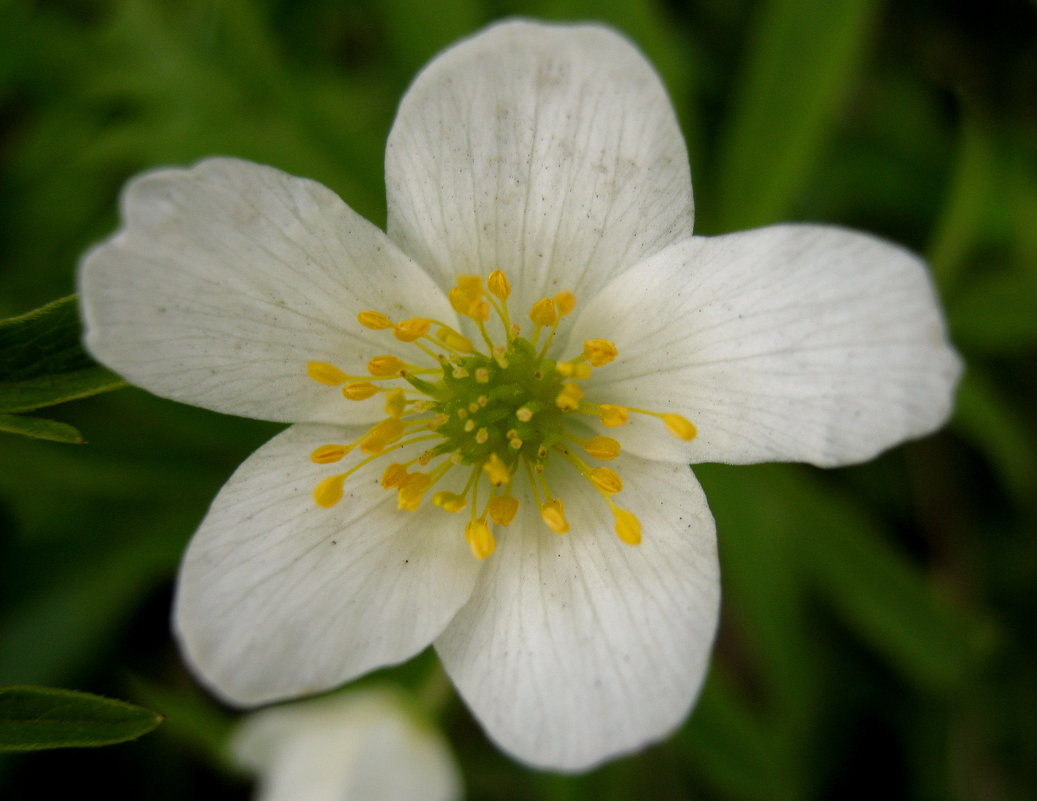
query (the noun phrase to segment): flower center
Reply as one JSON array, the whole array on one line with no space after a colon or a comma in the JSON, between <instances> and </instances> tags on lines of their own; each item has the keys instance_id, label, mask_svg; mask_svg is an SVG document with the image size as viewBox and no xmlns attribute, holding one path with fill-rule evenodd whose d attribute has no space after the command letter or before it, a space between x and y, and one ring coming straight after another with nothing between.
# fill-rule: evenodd
<instances>
[{"instance_id":1,"label":"flower center","mask_svg":"<svg viewBox=\"0 0 1037 801\"><path fill-rule=\"evenodd\" d=\"M581 354L561 362L547 357L560 323L575 308L575 297L568 291L535 302L529 312L533 332L527 337L511 319L508 304L512 285L499 269L487 277L460 276L448 297L456 313L475 321L486 349L482 350L449 324L424 317L396 322L376 310L359 313L358 324L372 330L384 330L419 350L414 364L391 355L376 356L368 362L368 376L350 376L328 362L309 362L308 377L325 385L339 387L346 400L361 401L383 393L386 417L351 443L321 445L310 456L318 465L338 462L356 449L366 455L349 469L320 480L313 493L316 504L329 509L343 498L345 480L366 466L416 443L429 443L419 455L405 462L390 461L381 474L381 487L396 491L400 510L415 511L431 491L431 503L448 513L470 512L464 533L476 559L487 558L496 547L492 526L508 527L520 508L513 490L516 477L528 479L544 525L560 535L570 530L563 501L551 489L544 471L550 457L562 458L597 490L614 515L616 535L630 546L641 542L641 524L636 515L613 501L624 485L615 469L587 464L580 451L596 461L612 461L620 455L621 445L610 436L581 436L571 425L575 415L593 415L606 427L622 427L633 413L659 418L674 437L690 441L696 434L694 425L679 415L585 401L580 382L618 357L617 346L605 339L586 340ZM496 342L486 326L493 314L497 317L504 339ZM453 488L433 491L451 481Z\"/></svg>"}]
</instances>

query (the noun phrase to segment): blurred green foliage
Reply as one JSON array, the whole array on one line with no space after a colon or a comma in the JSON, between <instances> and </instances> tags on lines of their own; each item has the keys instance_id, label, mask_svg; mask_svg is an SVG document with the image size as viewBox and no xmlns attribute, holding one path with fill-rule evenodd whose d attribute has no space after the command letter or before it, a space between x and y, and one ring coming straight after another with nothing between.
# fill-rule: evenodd
<instances>
[{"instance_id":1,"label":"blurred green foliage","mask_svg":"<svg viewBox=\"0 0 1037 801\"><path fill-rule=\"evenodd\" d=\"M1037 616L1037 370L1037 13L1032 2L996 0L984 5L908 0L885 4L855 0L635 0L607 3L578 0L256 0L1 0L0 10L0 317L16 316L72 292L78 255L114 228L119 187L135 171L221 153L268 163L328 184L362 215L384 223L383 148L396 104L416 70L449 42L502 15L603 20L626 32L657 66L673 96L691 151L700 233L715 233L783 220L817 220L864 228L928 254L967 370L950 430L851 469L824 472L793 466L698 468L718 521L725 590L722 629L708 687L691 721L667 743L580 777L525 772L494 750L458 702L443 715L473 799L886 799L1007 801L1037 794L1037 651L1031 631ZM0 797L13 800L90 793L149 799L249 797L248 783L222 769L221 743L231 715L192 686L168 635L169 592L179 555L223 479L277 427L194 410L126 390L61 406L60 414L91 441L82 449L0 433L0 682L63 685L123 697L169 712L170 723L140 742L95 752L24 755L0 761Z\"/></svg>"}]
</instances>

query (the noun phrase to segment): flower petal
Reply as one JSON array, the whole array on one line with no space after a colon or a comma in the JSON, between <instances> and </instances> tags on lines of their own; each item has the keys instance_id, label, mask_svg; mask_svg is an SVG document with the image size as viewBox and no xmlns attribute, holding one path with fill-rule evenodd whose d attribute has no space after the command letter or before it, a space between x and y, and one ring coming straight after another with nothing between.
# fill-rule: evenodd
<instances>
[{"instance_id":1,"label":"flower petal","mask_svg":"<svg viewBox=\"0 0 1037 801\"><path fill-rule=\"evenodd\" d=\"M688 468L624 457L619 468L626 486L616 500L640 517L644 539L639 546L625 545L614 534L612 514L593 488L571 469L552 478L571 522L571 532L559 536L546 528L527 498L510 528L497 530L499 543L471 599L434 645L453 681L492 739L518 758L535 766L564 770L581 770L664 737L684 720L703 680L717 621L719 586L714 524L701 489Z\"/></svg>"},{"instance_id":2,"label":"flower petal","mask_svg":"<svg viewBox=\"0 0 1037 801\"><path fill-rule=\"evenodd\" d=\"M925 265L912 253L876 238L838 228L807 225L783 225L723 237L690 239L634 267L603 290L574 324L572 340L598 335L616 341L621 357L588 380L587 396L603 402L685 415L698 428L697 438L687 443L669 437L659 421L634 414L622 440L624 449L644 457L679 462L718 462L803 461L826 467L862 461L899 442L931 432L948 419L962 363L951 347Z\"/></svg>"},{"instance_id":3,"label":"flower petal","mask_svg":"<svg viewBox=\"0 0 1037 801\"><path fill-rule=\"evenodd\" d=\"M386 164L390 236L448 289L457 273L483 274L497 268L507 272L516 290L512 300L523 313L535 299L569 288L579 297L628 266L692 233L693 207L686 148L666 92L651 66L627 40L600 25L558 26L514 21L499 24L445 51L422 71L403 99L387 145Z\"/></svg>"},{"instance_id":4,"label":"flower petal","mask_svg":"<svg viewBox=\"0 0 1037 801\"><path fill-rule=\"evenodd\" d=\"M185 657L209 687L233 703L250 705L316 692L338 685L376 667L401 661L417 653L437 636L470 595L479 566L471 556L458 520L447 514L414 515L397 510L395 494L383 490L376 483L378 467L364 469L345 484L345 497L332 509L319 508L313 500L312 489L323 477L343 470L337 465L312 465L308 454L320 444L342 440L343 428L299 424L283 432L252 455L225 485L189 546L179 573L174 623Z\"/></svg>"},{"instance_id":5,"label":"flower petal","mask_svg":"<svg viewBox=\"0 0 1037 801\"><path fill-rule=\"evenodd\" d=\"M258 801L394 801L422 798L431 801L450 801L461 796L461 782L454 760L442 735L425 722L413 719L413 713L394 692L381 688L352 691L323 698L265 709L245 717L230 746L237 761L260 778Z\"/></svg>"},{"instance_id":6,"label":"flower petal","mask_svg":"<svg viewBox=\"0 0 1037 801\"><path fill-rule=\"evenodd\" d=\"M161 170L134 179L123 192L123 229L88 253L81 268L80 287L88 348L98 359L134 383L162 396L224 412L279 421L368 422L381 416L378 400L347 405L337 391L306 378L308 361L328 361L347 371L363 374L366 361L377 354L414 355L384 331L368 331L355 320L357 312L371 308L401 318L438 315L446 321L456 319L445 298L422 270L396 248L383 233L349 209L334 193L317 183L249 162L219 157L185 170Z\"/></svg>"}]
</instances>

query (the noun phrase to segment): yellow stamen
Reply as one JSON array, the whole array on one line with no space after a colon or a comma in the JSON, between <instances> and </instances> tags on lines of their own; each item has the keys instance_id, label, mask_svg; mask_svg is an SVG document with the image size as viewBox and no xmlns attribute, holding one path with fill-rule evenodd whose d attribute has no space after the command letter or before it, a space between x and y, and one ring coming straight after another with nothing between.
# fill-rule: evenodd
<instances>
[{"instance_id":1,"label":"yellow stamen","mask_svg":"<svg viewBox=\"0 0 1037 801\"><path fill-rule=\"evenodd\" d=\"M552 326L558 321L558 316L554 301L550 298L544 297L534 303L530 311L529 316L532 322L538 326L547 327Z\"/></svg>"},{"instance_id":2,"label":"yellow stamen","mask_svg":"<svg viewBox=\"0 0 1037 801\"><path fill-rule=\"evenodd\" d=\"M337 474L328 477L320 481L315 488L313 492L313 496L317 505L323 508L330 508L339 502L343 496L343 487L346 474Z\"/></svg>"},{"instance_id":3,"label":"yellow stamen","mask_svg":"<svg viewBox=\"0 0 1037 801\"><path fill-rule=\"evenodd\" d=\"M603 404L599 406L599 418L601 423L607 427L618 427L626 424L629 419L629 412L625 407L613 405Z\"/></svg>"},{"instance_id":4,"label":"yellow stamen","mask_svg":"<svg viewBox=\"0 0 1037 801\"><path fill-rule=\"evenodd\" d=\"M319 447L312 452L311 459L314 463L321 464L329 464L339 461L347 455L350 451L352 447L333 444L327 444Z\"/></svg>"},{"instance_id":5,"label":"yellow stamen","mask_svg":"<svg viewBox=\"0 0 1037 801\"><path fill-rule=\"evenodd\" d=\"M347 381L349 377L345 373L335 366L326 362L307 362L307 374L309 378L323 384L331 386L337 386Z\"/></svg>"},{"instance_id":6,"label":"yellow stamen","mask_svg":"<svg viewBox=\"0 0 1037 801\"><path fill-rule=\"evenodd\" d=\"M642 531L639 519L632 513L613 504L612 509L615 520L615 529L616 533L622 542L632 546L640 544L642 539Z\"/></svg>"},{"instance_id":7,"label":"yellow stamen","mask_svg":"<svg viewBox=\"0 0 1037 801\"><path fill-rule=\"evenodd\" d=\"M374 454L383 450L388 445L400 439L405 432L405 424L397 418L390 417L376 424L360 442L359 446L364 453Z\"/></svg>"},{"instance_id":8,"label":"yellow stamen","mask_svg":"<svg viewBox=\"0 0 1037 801\"><path fill-rule=\"evenodd\" d=\"M504 273L499 269L494 271L487 277L487 285L490 292L499 299L506 301L510 295L511 291L511 286L510 282Z\"/></svg>"},{"instance_id":9,"label":"yellow stamen","mask_svg":"<svg viewBox=\"0 0 1037 801\"><path fill-rule=\"evenodd\" d=\"M591 375L592 370L591 366L585 363L579 362L569 361L567 362L558 362L555 368L557 372L566 377L572 377L582 381Z\"/></svg>"},{"instance_id":10,"label":"yellow stamen","mask_svg":"<svg viewBox=\"0 0 1037 801\"><path fill-rule=\"evenodd\" d=\"M511 496L496 496L491 498L488 504L488 508L489 514L494 523L507 527L513 520L518 510L519 504L518 500Z\"/></svg>"},{"instance_id":11,"label":"yellow stamen","mask_svg":"<svg viewBox=\"0 0 1037 801\"><path fill-rule=\"evenodd\" d=\"M469 339L447 327L443 326L436 331L436 338L447 347L459 353L466 354L471 354L476 352L476 348Z\"/></svg>"},{"instance_id":12,"label":"yellow stamen","mask_svg":"<svg viewBox=\"0 0 1037 801\"><path fill-rule=\"evenodd\" d=\"M379 312L369 310L360 312L357 316L358 322L366 328L373 330L383 330L393 327L393 322L385 315Z\"/></svg>"},{"instance_id":13,"label":"yellow stamen","mask_svg":"<svg viewBox=\"0 0 1037 801\"><path fill-rule=\"evenodd\" d=\"M399 375L406 365L398 358L392 355L382 355L372 358L368 363L368 371L372 376L381 377L385 377Z\"/></svg>"},{"instance_id":14,"label":"yellow stamen","mask_svg":"<svg viewBox=\"0 0 1037 801\"><path fill-rule=\"evenodd\" d=\"M398 463L390 463L383 473L379 484L385 489L390 489L398 487L403 484L407 478L408 474L406 466Z\"/></svg>"},{"instance_id":15,"label":"yellow stamen","mask_svg":"<svg viewBox=\"0 0 1037 801\"><path fill-rule=\"evenodd\" d=\"M592 484L600 491L607 495L612 495L621 491L623 486L620 476L614 471L609 468L600 467L591 469L587 475Z\"/></svg>"},{"instance_id":16,"label":"yellow stamen","mask_svg":"<svg viewBox=\"0 0 1037 801\"><path fill-rule=\"evenodd\" d=\"M483 463L483 469L486 473L491 484L496 487L500 487L508 483L511 479L511 474L504 462L499 457L495 452Z\"/></svg>"},{"instance_id":17,"label":"yellow stamen","mask_svg":"<svg viewBox=\"0 0 1037 801\"><path fill-rule=\"evenodd\" d=\"M459 287L454 287L449 291L448 296L449 301L454 311L463 316L468 316L471 307L474 301L474 299L466 293Z\"/></svg>"},{"instance_id":18,"label":"yellow stamen","mask_svg":"<svg viewBox=\"0 0 1037 801\"><path fill-rule=\"evenodd\" d=\"M593 366L598 367L604 366L614 360L618 354L618 350L613 342L603 339L591 339L584 342L584 350L583 355Z\"/></svg>"},{"instance_id":19,"label":"yellow stamen","mask_svg":"<svg viewBox=\"0 0 1037 801\"><path fill-rule=\"evenodd\" d=\"M667 413L662 415L662 419L669 433L676 438L686 441L692 440L697 435L697 428L688 420L680 415L672 413Z\"/></svg>"},{"instance_id":20,"label":"yellow stamen","mask_svg":"<svg viewBox=\"0 0 1037 801\"><path fill-rule=\"evenodd\" d=\"M428 474L421 472L415 472L408 475L398 490L398 506L399 510L415 511L419 508L425 492L432 485L432 480Z\"/></svg>"},{"instance_id":21,"label":"yellow stamen","mask_svg":"<svg viewBox=\"0 0 1037 801\"><path fill-rule=\"evenodd\" d=\"M489 319L490 313L490 307L485 299L480 298L471 304L468 315L470 317L477 322L484 323Z\"/></svg>"},{"instance_id":22,"label":"yellow stamen","mask_svg":"<svg viewBox=\"0 0 1037 801\"><path fill-rule=\"evenodd\" d=\"M599 435L592 438L584 444L584 450L592 457L600 460L609 461L617 458L620 454L620 443L614 439L603 435Z\"/></svg>"},{"instance_id":23,"label":"yellow stamen","mask_svg":"<svg viewBox=\"0 0 1037 801\"><path fill-rule=\"evenodd\" d=\"M386 399L385 408L385 413L392 417L399 418L403 416L406 408L406 394L403 389L397 388L389 392Z\"/></svg>"},{"instance_id":24,"label":"yellow stamen","mask_svg":"<svg viewBox=\"0 0 1037 801\"><path fill-rule=\"evenodd\" d=\"M472 297L478 297L482 292L482 277L475 275L459 275L456 280L456 286L462 291Z\"/></svg>"},{"instance_id":25,"label":"yellow stamen","mask_svg":"<svg viewBox=\"0 0 1037 801\"><path fill-rule=\"evenodd\" d=\"M569 531L569 524L564 515L564 504L560 498L555 498L541 505L541 517L551 530L559 534L563 534Z\"/></svg>"},{"instance_id":26,"label":"yellow stamen","mask_svg":"<svg viewBox=\"0 0 1037 801\"><path fill-rule=\"evenodd\" d=\"M495 541L489 527L484 520L472 520L466 526L465 535L475 559L483 560L490 556L495 550Z\"/></svg>"},{"instance_id":27,"label":"yellow stamen","mask_svg":"<svg viewBox=\"0 0 1037 801\"><path fill-rule=\"evenodd\" d=\"M554 295L554 302L560 316L565 316L571 313L575 306L577 300L571 291L565 290Z\"/></svg>"},{"instance_id":28,"label":"yellow stamen","mask_svg":"<svg viewBox=\"0 0 1037 801\"><path fill-rule=\"evenodd\" d=\"M394 329L394 336L399 340L405 342L413 342L427 334L431 326L431 321L424 318L411 318L397 324Z\"/></svg>"},{"instance_id":29,"label":"yellow stamen","mask_svg":"<svg viewBox=\"0 0 1037 801\"><path fill-rule=\"evenodd\" d=\"M352 401L360 401L368 399L378 392L380 388L369 382L361 382L359 383L350 383L341 388L342 393L345 398Z\"/></svg>"},{"instance_id":30,"label":"yellow stamen","mask_svg":"<svg viewBox=\"0 0 1037 801\"><path fill-rule=\"evenodd\" d=\"M564 412L574 411L579 407L579 403L584 394L578 384L571 382L564 385L562 390L556 398L556 406Z\"/></svg>"},{"instance_id":31,"label":"yellow stamen","mask_svg":"<svg viewBox=\"0 0 1037 801\"><path fill-rule=\"evenodd\" d=\"M450 513L456 513L461 511L467 506L467 501L465 497L449 491L441 491L434 494L432 501L434 505Z\"/></svg>"}]
</instances>

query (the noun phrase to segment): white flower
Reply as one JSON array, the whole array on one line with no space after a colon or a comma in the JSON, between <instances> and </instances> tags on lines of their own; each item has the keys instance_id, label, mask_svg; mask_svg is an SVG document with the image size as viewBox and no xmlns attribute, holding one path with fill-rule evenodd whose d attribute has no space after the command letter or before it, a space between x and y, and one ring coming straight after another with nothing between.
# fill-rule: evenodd
<instances>
[{"instance_id":1,"label":"white flower","mask_svg":"<svg viewBox=\"0 0 1037 801\"><path fill-rule=\"evenodd\" d=\"M692 237L692 195L685 148L666 94L653 70L627 41L603 27L508 22L491 28L441 54L420 74L402 101L387 147L388 235L361 219L324 186L265 167L225 158L139 177L124 192L122 230L87 255L80 274L88 347L103 363L156 394L217 410L295 424L243 463L216 499L183 560L176 603L176 629L188 661L209 686L232 703L259 704L332 687L433 645L457 688L495 742L525 762L565 770L582 769L665 736L683 721L702 683L717 619L719 589L713 518L687 463L789 460L828 466L862 461L900 441L932 431L946 419L959 370L923 263L906 251L868 236L830 227L787 225L714 238Z\"/></svg>"},{"instance_id":2,"label":"white flower","mask_svg":"<svg viewBox=\"0 0 1037 801\"><path fill-rule=\"evenodd\" d=\"M461 797L461 782L454 760L442 736L414 714L397 694L387 688L365 689L266 709L246 717L234 735L230 750L238 763L259 778L258 801L452 801Z\"/></svg>"}]
</instances>

